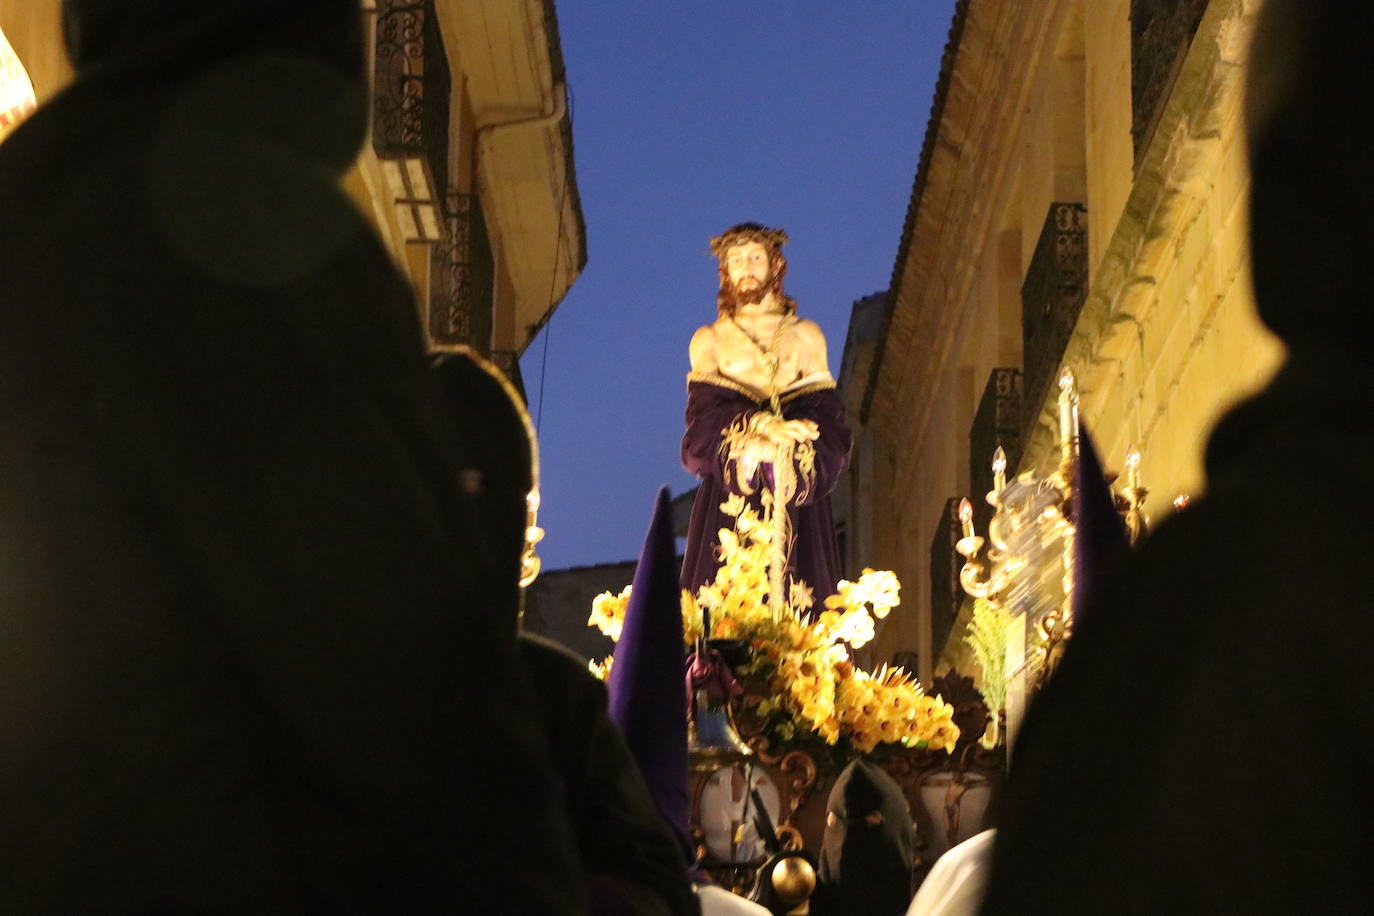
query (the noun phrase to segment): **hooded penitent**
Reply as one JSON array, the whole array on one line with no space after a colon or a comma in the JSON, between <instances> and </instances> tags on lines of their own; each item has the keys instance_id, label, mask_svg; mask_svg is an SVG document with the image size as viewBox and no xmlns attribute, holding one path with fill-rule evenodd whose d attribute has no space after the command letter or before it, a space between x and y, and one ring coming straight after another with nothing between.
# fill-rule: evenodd
<instances>
[{"instance_id":1,"label":"hooded penitent","mask_svg":"<svg viewBox=\"0 0 1374 916\"><path fill-rule=\"evenodd\" d=\"M662 818L677 837L688 863L695 860L689 835L688 754L686 713L684 703L684 641L669 493L666 486L659 491L635 576L608 683L610 712L635 757Z\"/></svg>"},{"instance_id":2,"label":"hooded penitent","mask_svg":"<svg viewBox=\"0 0 1374 916\"><path fill-rule=\"evenodd\" d=\"M1126 530L1115 506L1111 489L1105 479L1096 449L1085 425L1080 426L1079 452L1074 481L1073 521L1075 527L1073 564L1074 582L1072 605L1076 619L1090 604L1092 594L1104 574L1129 548Z\"/></svg>"},{"instance_id":3,"label":"hooded penitent","mask_svg":"<svg viewBox=\"0 0 1374 916\"><path fill-rule=\"evenodd\" d=\"M457 487L472 498L480 514L485 535L477 556L483 576L489 580L487 590L497 598L492 610L504 625L513 625L518 614L520 559L525 543L527 499L535 480L535 449L523 407L517 401L518 395L496 367L466 353L447 353L434 359L432 367L445 397L449 413L466 446L463 453L468 462L452 471Z\"/></svg>"},{"instance_id":4,"label":"hooded penitent","mask_svg":"<svg viewBox=\"0 0 1374 916\"><path fill-rule=\"evenodd\" d=\"M0 145L0 554L0 899L8 912L560 912L576 909L580 888L530 701L517 679L514 628L499 620L483 569L481 512L450 474L470 463L426 366L412 292L337 183L363 141L367 109L357 0L73 0L64 7L78 75Z\"/></svg>"},{"instance_id":5,"label":"hooded penitent","mask_svg":"<svg viewBox=\"0 0 1374 916\"><path fill-rule=\"evenodd\" d=\"M909 808L899 786L880 766L858 757L842 770L827 800L827 822L819 858L818 884L811 911L819 916L902 916L911 900L915 846L915 836Z\"/></svg>"},{"instance_id":6,"label":"hooded penitent","mask_svg":"<svg viewBox=\"0 0 1374 916\"><path fill-rule=\"evenodd\" d=\"M517 640L523 675L531 686L542 729L560 782L561 802L569 816L592 916L650 912L689 914L696 910L676 839L662 821L620 733L608 718L606 688L587 669L586 661L553 641L523 631ZM493 606L505 624L514 624L516 582L525 535L526 497L536 476L533 464L536 449L528 419L516 393L497 368L467 353L452 353L436 358L434 366L459 433L472 442L470 467L455 468L460 488L474 495L489 534L492 570L510 598Z\"/></svg>"}]
</instances>

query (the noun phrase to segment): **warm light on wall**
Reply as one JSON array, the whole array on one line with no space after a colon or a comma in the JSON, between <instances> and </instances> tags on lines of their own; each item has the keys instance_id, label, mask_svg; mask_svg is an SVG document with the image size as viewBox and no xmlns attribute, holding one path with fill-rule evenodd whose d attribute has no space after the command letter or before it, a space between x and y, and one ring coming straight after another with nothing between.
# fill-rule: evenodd
<instances>
[{"instance_id":1,"label":"warm light on wall","mask_svg":"<svg viewBox=\"0 0 1374 916\"><path fill-rule=\"evenodd\" d=\"M36 101L32 83L26 71L1 29L0 32L0 140L4 139L17 125L35 109Z\"/></svg>"},{"instance_id":2,"label":"warm light on wall","mask_svg":"<svg viewBox=\"0 0 1374 916\"><path fill-rule=\"evenodd\" d=\"M382 163L383 173L389 189L394 198L398 222L406 241L436 242L442 238L439 222L439 215L431 188L431 183L422 160L415 158L384 159Z\"/></svg>"}]
</instances>

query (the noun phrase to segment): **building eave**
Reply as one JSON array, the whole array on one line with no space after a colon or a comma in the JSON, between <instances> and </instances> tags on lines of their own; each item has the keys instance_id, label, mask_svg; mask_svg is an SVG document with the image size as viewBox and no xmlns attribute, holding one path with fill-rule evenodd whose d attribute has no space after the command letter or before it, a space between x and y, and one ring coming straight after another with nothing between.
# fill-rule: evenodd
<instances>
[{"instance_id":1,"label":"building eave","mask_svg":"<svg viewBox=\"0 0 1374 916\"><path fill-rule=\"evenodd\" d=\"M515 349L521 352L564 297L587 262L586 229L574 167L569 96L553 0L435 0L441 28L456 73L460 70L476 122L477 186L496 258L509 277L514 296Z\"/></svg>"},{"instance_id":2,"label":"building eave","mask_svg":"<svg viewBox=\"0 0 1374 916\"><path fill-rule=\"evenodd\" d=\"M950 27L919 159L889 288L892 299L884 319L884 329L873 357L862 401L860 417L866 424L882 370L897 293L902 287L914 235L946 109L959 49L968 15L970 0L957 0Z\"/></svg>"}]
</instances>

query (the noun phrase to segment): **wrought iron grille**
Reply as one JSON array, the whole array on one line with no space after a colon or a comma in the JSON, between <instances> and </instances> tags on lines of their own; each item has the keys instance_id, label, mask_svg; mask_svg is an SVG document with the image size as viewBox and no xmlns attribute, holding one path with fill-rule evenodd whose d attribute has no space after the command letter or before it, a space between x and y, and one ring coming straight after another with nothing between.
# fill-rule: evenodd
<instances>
[{"instance_id":1,"label":"wrought iron grille","mask_svg":"<svg viewBox=\"0 0 1374 916\"><path fill-rule=\"evenodd\" d=\"M937 658L952 629L962 601L963 594L958 575L964 561L954 549L961 535L961 526L958 516L959 499L948 499L936 524L931 544L930 555L931 601L931 640L932 654Z\"/></svg>"},{"instance_id":2,"label":"wrought iron grille","mask_svg":"<svg viewBox=\"0 0 1374 916\"><path fill-rule=\"evenodd\" d=\"M1013 473L1019 461L1022 449L1022 371L1014 368L996 368L991 371L969 433L970 451L970 501L974 508L974 522L976 530L985 531L993 510L984 497L993 487L992 457L996 449L1001 446L1006 456L1008 477Z\"/></svg>"},{"instance_id":3,"label":"wrought iron grille","mask_svg":"<svg viewBox=\"0 0 1374 916\"><path fill-rule=\"evenodd\" d=\"M1088 246L1086 209L1081 203L1055 202L1050 205L1046 220L1021 289L1023 336L1023 394L1022 443L1027 441L1050 389L1056 379L1058 368L1086 298L1088 283Z\"/></svg>"},{"instance_id":4,"label":"wrought iron grille","mask_svg":"<svg viewBox=\"0 0 1374 916\"><path fill-rule=\"evenodd\" d=\"M377 7L372 140L378 156L385 159L418 158L424 162L432 182L431 190L436 194L448 187L450 73L433 1L378 0Z\"/></svg>"},{"instance_id":5,"label":"wrought iron grille","mask_svg":"<svg viewBox=\"0 0 1374 916\"><path fill-rule=\"evenodd\" d=\"M1208 0L1131 0L1131 33L1132 133L1137 169L1161 116L1167 99L1208 4Z\"/></svg>"},{"instance_id":6,"label":"wrought iron grille","mask_svg":"<svg viewBox=\"0 0 1374 916\"><path fill-rule=\"evenodd\" d=\"M449 192L444 199L444 240L432 247L431 288L428 326L431 343L438 346L465 345L484 355L491 355L494 262L478 194Z\"/></svg>"}]
</instances>

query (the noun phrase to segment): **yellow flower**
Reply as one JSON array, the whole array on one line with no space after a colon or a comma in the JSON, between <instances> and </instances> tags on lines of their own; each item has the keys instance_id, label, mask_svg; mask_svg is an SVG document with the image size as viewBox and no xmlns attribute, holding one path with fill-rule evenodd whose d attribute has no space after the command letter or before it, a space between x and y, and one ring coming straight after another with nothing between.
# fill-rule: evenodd
<instances>
[{"instance_id":1,"label":"yellow flower","mask_svg":"<svg viewBox=\"0 0 1374 916\"><path fill-rule=\"evenodd\" d=\"M603 592L594 598L591 614L588 619L588 625L596 627L613 641L618 641L620 636L626 609L631 592L631 586L626 586L618 596Z\"/></svg>"},{"instance_id":2,"label":"yellow flower","mask_svg":"<svg viewBox=\"0 0 1374 916\"><path fill-rule=\"evenodd\" d=\"M751 549L763 549L771 544L773 533L770 527L764 524L758 514L751 509L746 508L737 516L736 531L749 544Z\"/></svg>"},{"instance_id":3,"label":"yellow flower","mask_svg":"<svg viewBox=\"0 0 1374 916\"><path fill-rule=\"evenodd\" d=\"M680 606L683 622L684 641L691 645L700 637L703 624L703 619L701 608L696 600L688 590L682 589L680 593Z\"/></svg>"},{"instance_id":4,"label":"yellow flower","mask_svg":"<svg viewBox=\"0 0 1374 916\"><path fill-rule=\"evenodd\" d=\"M884 618L891 609L900 603L898 595L900 584L892 571L877 571L865 567L859 581L865 601L872 605L873 614L880 619Z\"/></svg>"},{"instance_id":5,"label":"yellow flower","mask_svg":"<svg viewBox=\"0 0 1374 916\"><path fill-rule=\"evenodd\" d=\"M849 609L842 615L833 630L833 638L847 642L855 648L861 647L873 639L875 635L874 623L867 611L860 607Z\"/></svg>"},{"instance_id":6,"label":"yellow flower","mask_svg":"<svg viewBox=\"0 0 1374 916\"><path fill-rule=\"evenodd\" d=\"M884 667L874 676L858 668L849 657L849 648L866 644L875 636L875 618L882 618L897 602L899 584L892 573L865 569L857 582L840 581L813 623L802 616L816 607L815 594L806 583L792 579L785 607L771 606L770 570L773 532L764 517L737 494L721 504L721 510L734 518L733 529L721 529L717 543L721 564L713 580L693 594L681 592L681 610L685 637L689 643L700 636L704 610L711 611L714 637L744 639L753 649L750 669L766 678L772 694L768 701L781 740L791 740L797 731L814 734L833 746L843 737L862 754L884 743L912 745L923 742L933 748L952 749L959 733L952 721L953 708L938 698L926 696L913 678L901 669ZM588 622L613 638L619 637L630 592L628 587L617 596L606 592L596 597ZM610 668L610 659L588 667L603 677Z\"/></svg>"},{"instance_id":7,"label":"yellow flower","mask_svg":"<svg viewBox=\"0 0 1374 916\"><path fill-rule=\"evenodd\" d=\"M829 744L833 745L837 743L840 732L840 723L832 716L818 726L816 730L821 737Z\"/></svg>"}]
</instances>

